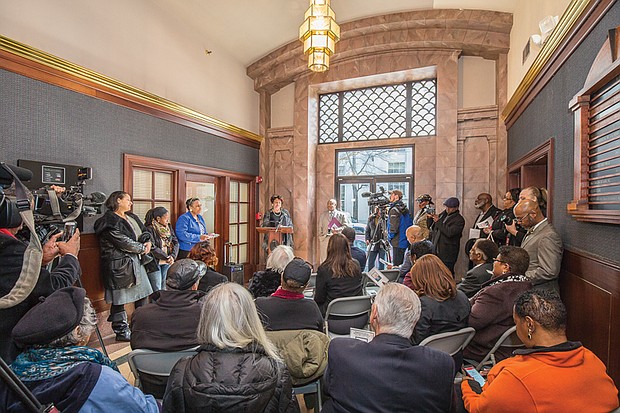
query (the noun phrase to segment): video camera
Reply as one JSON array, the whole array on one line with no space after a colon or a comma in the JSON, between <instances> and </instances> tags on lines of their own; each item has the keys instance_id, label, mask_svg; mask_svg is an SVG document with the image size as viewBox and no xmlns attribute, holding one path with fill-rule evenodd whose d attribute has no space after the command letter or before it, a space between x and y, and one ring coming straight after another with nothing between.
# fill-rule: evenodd
<instances>
[{"instance_id":1,"label":"video camera","mask_svg":"<svg viewBox=\"0 0 620 413\"><path fill-rule=\"evenodd\" d=\"M89 216L99 213L99 209L106 199L105 193L95 192L84 196L85 181L92 178L92 172L90 168L75 167L76 176L69 179L76 185L71 185L63 191L53 185L30 190L28 197L34 206L33 213L37 234L40 240L44 240L49 234L61 231L66 221L74 221L83 216ZM49 178L33 179L33 172L29 169L3 164L0 173L0 195L2 202L0 206L0 228L6 228L15 227L15 222L21 222L17 217L19 215L18 206L15 201L15 192L13 187L14 173L18 180L28 182L32 180L37 184ZM42 168L42 175L49 174L49 170ZM21 205L22 209L30 205ZM62 183L66 182L63 175ZM25 204L25 199L20 201Z\"/></svg>"},{"instance_id":2,"label":"video camera","mask_svg":"<svg viewBox=\"0 0 620 413\"><path fill-rule=\"evenodd\" d=\"M380 186L379 188L379 192L374 193L366 192L362 193L361 196L368 199L368 206L372 208L376 206L380 208L387 206L390 202L389 198L386 196L384 187Z\"/></svg>"}]
</instances>

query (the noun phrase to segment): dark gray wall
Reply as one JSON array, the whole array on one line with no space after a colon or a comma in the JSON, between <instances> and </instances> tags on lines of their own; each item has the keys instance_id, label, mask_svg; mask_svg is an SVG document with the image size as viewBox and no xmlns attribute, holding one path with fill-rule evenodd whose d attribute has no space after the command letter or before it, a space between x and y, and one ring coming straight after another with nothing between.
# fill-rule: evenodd
<instances>
[{"instance_id":1,"label":"dark gray wall","mask_svg":"<svg viewBox=\"0 0 620 413\"><path fill-rule=\"evenodd\" d=\"M15 165L18 159L24 159L93 167L93 180L86 184L86 192L101 191L107 194L122 188L122 157L124 153L134 154L216 168L258 176L259 150L101 100L5 71L0 69L0 160Z\"/></svg>"},{"instance_id":2,"label":"dark gray wall","mask_svg":"<svg viewBox=\"0 0 620 413\"><path fill-rule=\"evenodd\" d=\"M599 23L508 131L508 164L512 163L553 136L555 138L553 202L553 224L562 236L565 247L588 252L615 262L620 262L620 226L607 224L582 223L575 220L566 212L566 206L573 198L573 173L574 155L573 115L569 108L569 102L578 91L583 88L587 75L596 56L607 36L607 30L620 25L620 2L616 2Z\"/></svg>"}]
</instances>

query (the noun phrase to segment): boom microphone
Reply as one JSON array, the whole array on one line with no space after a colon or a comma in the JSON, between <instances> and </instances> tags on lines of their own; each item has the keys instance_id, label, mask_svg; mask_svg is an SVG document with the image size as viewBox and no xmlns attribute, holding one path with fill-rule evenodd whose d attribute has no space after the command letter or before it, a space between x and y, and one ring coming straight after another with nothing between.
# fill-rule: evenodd
<instances>
[{"instance_id":1,"label":"boom microphone","mask_svg":"<svg viewBox=\"0 0 620 413\"><path fill-rule=\"evenodd\" d=\"M360 194L362 195L361 196L365 198L367 198L373 195L371 192L364 192Z\"/></svg>"}]
</instances>

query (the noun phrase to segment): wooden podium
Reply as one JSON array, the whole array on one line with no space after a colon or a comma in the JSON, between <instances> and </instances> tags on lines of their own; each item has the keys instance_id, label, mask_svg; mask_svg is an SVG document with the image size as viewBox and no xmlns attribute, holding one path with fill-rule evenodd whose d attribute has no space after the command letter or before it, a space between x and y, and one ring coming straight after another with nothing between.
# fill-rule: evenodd
<instances>
[{"instance_id":1,"label":"wooden podium","mask_svg":"<svg viewBox=\"0 0 620 413\"><path fill-rule=\"evenodd\" d=\"M289 226L281 226L277 227L257 227L256 229L258 233L266 235L266 240L267 247L266 251L268 255L273 249L282 244L283 234L293 234L293 227Z\"/></svg>"}]
</instances>

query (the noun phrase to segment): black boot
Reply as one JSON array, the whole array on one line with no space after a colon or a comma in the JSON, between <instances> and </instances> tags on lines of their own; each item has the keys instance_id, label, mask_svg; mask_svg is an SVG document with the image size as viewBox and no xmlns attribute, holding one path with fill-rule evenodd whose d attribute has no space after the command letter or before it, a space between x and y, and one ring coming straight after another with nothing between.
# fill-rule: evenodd
<instances>
[{"instance_id":1,"label":"black boot","mask_svg":"<svg viewBox=\"0 0 620 413\"><path fill-rule=\"evenodd\" d=\"M107 320L111 322L113 331L116 333L116 341L129 342L131 337L131 332L128 325L127 320L127 315L125 311L121 311L123 312L111 313Z\"/></svg>"}]
</instances>

